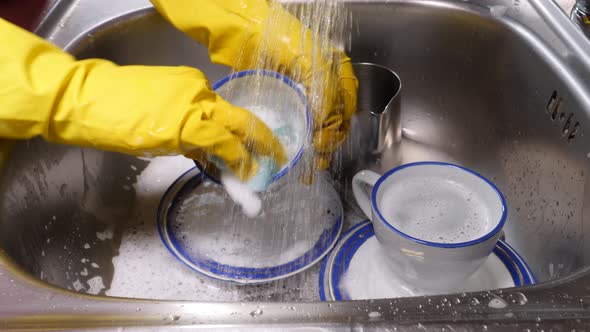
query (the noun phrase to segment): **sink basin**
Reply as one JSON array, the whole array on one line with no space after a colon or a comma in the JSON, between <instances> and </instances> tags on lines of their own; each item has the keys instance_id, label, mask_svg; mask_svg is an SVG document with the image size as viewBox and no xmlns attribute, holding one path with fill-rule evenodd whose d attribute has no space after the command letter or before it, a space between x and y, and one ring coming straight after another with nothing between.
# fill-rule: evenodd
<instances>
[{"instance_id":1,"label":"sink basin","mask_svg":"<svg viewBox=\"0 0 590 332\"><path fill-rule=\"evenodd\" d=\"M446 303L448 296L319 304L317 266L297 276L268 285L240 287L230 286L201 277L174 260L160 243L155 221L159 201L169 185L193 163L182 157L140 158L94 150L46 143L39 139L17 142L2 170L0 185L0 326L25 327L34 318L46 327L60 327L63 321L73 328L96 327L250 323L289 324L305 322L318 327L378 326L384 324L479 327L482 321L529 326L545 321L570 327L590 318L590 142L590 55L578 52L560 38L553 24L566 24L556 6L516 2L386 1L350 2L353 20L352 58L354 62L372 62L391 68L402 78L402 142L374 159L362 160L338 176L343 201L352 204L348 181L355 171L367 168L382 172L407 161L432 160L452 162L474 169L493 181L507 197L509 218L504 229L506 240L524 257L540 284L532 287L458 295L455 307L443 310L436 303ZM81 58L105 58L120 64L197 66L214 82L229 72L227 68L210 63L206 49L176 30L143 1L114 2L106 9L98 0L58 2L36 32ZM484 304L493 296L504 298L509 306L491 309ZM527 300L516 305L508 299L519 293ZM555 21L543 20L543 10L556 16ZM99 319L102 314L113 318L110 324ZM20 300L33 306L11 306ZM77 314L97 317L83 321ZM258 302L239 305L239 300Z\"/></svg>"}]
</instances>

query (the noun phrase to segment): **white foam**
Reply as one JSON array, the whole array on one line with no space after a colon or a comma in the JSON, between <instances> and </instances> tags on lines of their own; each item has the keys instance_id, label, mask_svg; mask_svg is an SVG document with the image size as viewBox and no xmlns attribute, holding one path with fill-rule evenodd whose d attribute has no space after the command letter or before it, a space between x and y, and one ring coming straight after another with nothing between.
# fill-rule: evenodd
<instances>
[{"instance_id":1,"label":"white foam","mask_svg":"<svg viewBox=\"0 0 590 332\"><path fill-rule=\"evenodd\" d=\"M219 187L204 188L184 196L181 203L173 208L174 220L170 226L174 229L174 234L179 245L188 257L205 257L221 264L246 267L264 267L281 265L301 256L314 245L339 212L339 202L330 187L318 177L318 181L311 187L300 182L292 183L288 186L274 186L271 193L264 194L262 213L252 219L240 212L241 208L232 202L230 196ZM313 194L314 199L303 199Z\"/></svg>"},{"instance_id":2,"label":"white foam","mask_svg":"<svg viewBox=\"0 0 590 332\"><path fill-rule=\"evenodd\" d=\"M111 229L107 229L102 232L96 232L96 234L97 238L101 241L109 240L113 238L113 230Z\"/></svg>"},{"instance_id":3,"label":"white foam","mask_svg":"<svg viewBox=\"0 0 590 332\"><path fill-rule=\"evenodd\" d=\"M221 181L226 191L233 201L237 203L241 206L244 213L249 217L256 217L261 211L262 203L258 195L253 191L244 183L231 174L225 173L221 175Z\"/></svg>"},{"instance_id":4,"label":"white foam","mask_svg":"<svg viewBox=\"0 0 590 332\"><path fill-rule=\"evenodd\" d=\"M103 279L107 284L106 295L110 296L167 300L216 301L237 301L272 300L278 298L317 300L318 294L317 288L318 264L311 271L265 285L253 287L238 286L208 278L190 269L173 257L162 243L155 220L159 203L159 198L178 176L194 166L191 161L182 157L162 157L151 161L147 168L140 175L134 189L138 194L138 204L124 226L116 256L112 260L113 273L112 280ZM212 217L211 223L218 225L221 220L207 214L219 210L219 206L227 206L228 200L218 193L222 189L206 180L202 187L209 187L212 191L199 192L195 195L188 195L181 205L185 212L180 214L186 218L184 233L180 229L176 234L179 238L184 234L190 235L189 242L196 245L200 240L209 241L204 246L213 245L213 249L228 246L222 263L229 264L250 266L250 256L257 256L262 247L254 237L246 238L243 232L239 232L238 237L228 237L216 239L212 236L191 231L191 225L196 227L199 221L205 222ZM279 249L282 254L279 262L263 255L257 262L263 263L282 263L302 255L311 245L303 239L317 239L321 233L321 227L314 227L319 223L307 215L299 202L281 201L277 208L290 211L289 204L297 206L295 218L300 221L301 233L281 233L282 225L277 222L277 244L281 244L293 238L302 240ZM92 276L99 270L94 270L89 266L90 261L85 258L86 266L83 270ZM241 251L233 257L226 253L235 249ZM205 205L202 209L194 207ZM208 209L211 204L214 208Z\"/></svg>"},{"instance_id":5,"label":"white foam","mask_svg":"<svg viewBox=\"0 0 590 332\"><path fill-rule=\"evenodd\" d=\"M102 277L98 276L88 279L86 283L88 284L89 288L87 291L87 293L95 295L99 294L101 290L105 288Z\"/></svg>"},{"instance_id":6,"label":"white foam","mask_svg":"<svg viewBox=\"0 0 590 332\"><path fill-rule=\"evenodd\" d=\"M86 290L86 289L82 283L79 279L77 279L72 283L73 288L77 291Z\"/></svg>"},{"instance_id":7,"label":"white foam","mask_svg":"<svg viewBox=\"0 0 590 332\"><path fill-rule=\"evenodd\" d=\"M211 249L203 252L204 256L214 260L225 265L234 266L243 266L251 268L263 268L268 266L278 259L285 263L290 262L304 255L311 247L310 242L304 240L298 241L291 246L281 251L280 254L274 253L263 253L263 244L257 241L238 241L232 242L224 241L224 238L215 238L211 236L207 237L199 237L200 241L200 247ZM246 253L251 252L254 254L249 257ZM189 244L184 244L190 249Z\"/></svg>"},{"instance_id":8,"label":"white foam","mask_svg":"<svg viewBox=\"0 0 590 332\"><path fill-rule=\"evenodd\" d=\"M463 184L446 178L434 176L414 177L397 178L395 185L390 186L384 190L380 204L380 208L386 220L402 232L414 237L429 241L443 243L458 243L473 240L485 235L489 230L491 224L489 208L481 196L470 188Z\"/></svg>"}]
</instances>

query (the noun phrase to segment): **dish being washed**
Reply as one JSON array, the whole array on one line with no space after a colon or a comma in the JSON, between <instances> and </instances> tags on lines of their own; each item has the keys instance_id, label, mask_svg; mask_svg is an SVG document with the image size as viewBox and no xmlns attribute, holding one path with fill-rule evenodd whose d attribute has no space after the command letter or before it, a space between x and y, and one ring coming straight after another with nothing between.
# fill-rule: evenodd
<instances>
[{"instance_id":1,"label":"dish being washed","mask_svg":"<svg viewBox=\"0 0 590 332\"><path fill-rule=\"evenodd\" d=\"M324 301L393 298L460 292L468 292L536 284L535 277L519 254L502 240L498 241L493 253L479 269L464 281L460 287L443 291L428 291L414 287L400 280L385 265L382 251L375 236L372 224L367 220L354 226L344 235L331 253L322 263L319 278L320 299Z\"/></svg>"},{"instance_id":2,"label":"dish being washed","mask_svg":"<svg viewBox=\"0 0 590 332\"><path fill-rule=\"evenodd\" d=\"M215 92L232 104L246 109L253 113L269 127L284 146L288 161L285 165L275 165L267 158L258 157L261 165L258 173L246 183L251 190L258 191L264 191L270 183L279 179L298 163L312 132L311 113L306 96L302 88L286 76L276 72L265 70L245 70L228 75L213 85ZM220 183L220 171L226 170L222 160L212 158L213 164L203 165L196 161L196 165L209 177L215 182Z\"/></svg>"},{"instance_id":3,"label":"dish being washed","mask_svg":"<svg viewBox=\"0 0 590 332\"><path fill-rule=\"evenodd\" d=\"M222 184L233 201L239 204L247 216L254 217L261 213L262 203L258 193L266 191L269 185L283 177L287 172L298 164L310 137L311 129L311 115L309 106L303 89L286 76L276 72L265 70L248 70L237 72L227 76L213 85L215 92L229 102L235 105L246 109L267 125L283 146L285 150L287 161L285 165L277 165L270 156L254 156L258 164L258 170L254 176L245 182L240 181L228 168L222 160L214 156L207 156L210 162L204 165L195 160L196 165L213 181Z\"/></svg>"},{"instance_id":4,"label":"dish being washed","mask_svg":"<svg viewBox=\"0 0 590 332\"><path fill-rule=\"evenodd\" d=\"M215 279L244 284L263 283L283 278L301 272L318 262L336 243L343 224L343 211L339 196L327 179L317 175L311 185L292 180L288 186L271 186L268 191L263 193L262 215L252 218L247 217L242 210L229 196L223 188L204 176L196 167L182 175L171 185L161 200L157 215L158 230L163 243L173 256L191 269Z\"/></svg>"}]
</instances>

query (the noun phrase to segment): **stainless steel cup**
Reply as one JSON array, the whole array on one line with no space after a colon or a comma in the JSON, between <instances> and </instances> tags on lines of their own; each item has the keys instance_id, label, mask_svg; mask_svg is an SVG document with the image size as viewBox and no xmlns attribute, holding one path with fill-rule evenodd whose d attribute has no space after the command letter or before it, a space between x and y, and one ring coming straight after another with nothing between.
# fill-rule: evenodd
<instances>
[{"instance_id":1,"label":"stainless steel cup","mask_svg":"<svg viewBox=\"0 0 590 332\"><path fill-rule=\"evenodd\" d=\"M347 139L333 157L333 168L337 172L352 170L352 174L357 171L368 167L369 163L373 165L376 158L380 158L384 151L395 151L395 145L401 142L401 113L400 109L401 93L401 80L395 72L383 66L371 63L354 63L353 68L359 81L357 111L351 120L351 127Z\"/></svg>"}]
</instances>

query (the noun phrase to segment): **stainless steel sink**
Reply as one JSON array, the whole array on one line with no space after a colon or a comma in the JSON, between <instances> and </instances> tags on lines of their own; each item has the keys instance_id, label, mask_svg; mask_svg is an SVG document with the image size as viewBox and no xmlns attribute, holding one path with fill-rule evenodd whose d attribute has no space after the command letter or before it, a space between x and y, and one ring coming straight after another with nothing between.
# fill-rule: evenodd
<instances>
[{"instance_id":1,"label":"stainless steel sink","mask_svg":"<svg viewBox=\"0 0 590 332\"><path fill-rule=\"evenodd\" d=\"M232 287L201 278L168 257L157 236L154 213L165 189L191 161L180 158L150 160L94 150L48 144L38 139L17 143L2 169L0 217L0 329L116 329L120 327L150 330L165 326L169 328L266 329L298 328L310 330L420 329L573 328L590 322L590 140L590 45L554 3L540 0L520 1L349 1L354 20L351 56L355 62L373 62L394 69L403 81L402 106L403 142L374 159L360 161L338 176L343 201L352 202L347 183L354 171L368 167L382 172L402 162L429 159L455 162L477 170L494 181L508 198L509 217L505 230L506 240L526 259L540 283L536 286L477 293L386 300L322 303L317 300L317 267L289 279L266 286ZM202 69L213 82L229 71L209 62L206 49L174 29L143 1L59 0L37 29L37 33L81 58L100 57L122 64L187 65ZM143 283L123 293L113 292L112 285L119 267L130 271L128 284L154 278L162 281L152 287L167 287L166 295L154 297ZM187 292L175 282L198 282L219 292L234 292L230 302L218 302L206 292ZM155 174L149 168L164 161L178 166L165 174ZM508 305L500 310L487 306L489 300L500 296ZM160 253L170 260L168 265L153 261Z\"/></svg>"}]
</instances>

